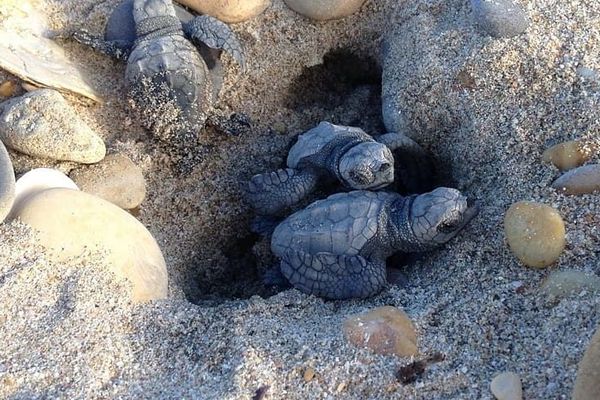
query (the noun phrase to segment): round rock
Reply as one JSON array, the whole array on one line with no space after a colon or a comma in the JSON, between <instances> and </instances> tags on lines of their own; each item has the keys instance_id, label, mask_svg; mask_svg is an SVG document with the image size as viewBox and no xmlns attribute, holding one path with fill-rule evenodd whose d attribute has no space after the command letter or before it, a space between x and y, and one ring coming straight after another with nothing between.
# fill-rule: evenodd
<instances>
[{"instance_id":1,"label":"round rock","mask_svg":"<svg viewBox=\"0 0 600 400\"><path fill-rule=\"evenodd\" d=\"M572 400L597 400L600 393L600 327L592 338L579 365Z\"/></svg>"},{"instance_id":2,"label":"round rock","mask_svg":"<svg viewBox=\"0 0 600 400\"><path fill-rule=\"evenodd\" d=\"M15 197L15 177L13 167L8 153L4 145L0 141L0 224L9 213L13 205Z\"/></svg>"},{"instance_id":3,"label":"round rock","mask_svg":"<svg viewBox=\"0 0 600 400\"><path fill-rule=\"evenodd\" d=\"M596 293L600 292L600 277L596 275L576 270L567 269L553 272L544 280L540 290L551 300L563 298L573 295L577 296L583 293Z\"/></svg>"},{"instance_id":4,"label":"round rock","mask_svg":"<svg viewBox=\"0 0 600 400\"><path fill-rule=\"evenodd\" d=\"M24 174L16 181L15 200L11 211L7 219L9 220L14 218L23 203L30 197L48 189L57 188L62 188L78 190L77 185L67 176L58 170L46 168L36 168Z\"/></svg>"},{"instance_id":5,"label":"round rock","mask_svg":"<svg viewBox=\"0 0 600 400\"><path fill-rule=\"evenodd\" d=\"M146 188L142 170L137 166L126 156L122 154L113 154L107 156L99 163L73 170L70 175L74 182L84 191L102 198L124 209L132 209L138 207L144 199L146 194Z\"/></svg>"},{"instance_id":6,"label":"round rock","mask_svg":"<svg viewBox=\"0 0 600 400\"><path fill-rule=\"evenodd\" d=\"M518 259L524 264L531 267L542 268L550 265L557 261L565 246L565 228L563 220L556 210L549 206L533 202L522 201L513 204L507 212L504 221L504 228L509 247Z\"/></svg>"},{"instance_id":7,"label":"round rock","mask_svg":"<svg viewBox=\"0 0 600 400\"><path fill-rule=\"evenodd\" d=\"M579 167L575 169L568 171L553 182L552 187L566 194L573 195L579 195L592 193L600 191L600 164L592 164Z\"/></svg>"},{"instance_id":8,"label":"round rock","mask_svg":"<svg viewBox=\"0 0 600 400\"><path fill-rule=\"evenodd\" d=\"M40 243L47 251L47 257L56 262L61 262L74 257L80 257L88 252L102 251L101 257L117 278L129 280L133 286L132 299L136 302L167 298L167 273L165 261L157 243L148 230L130 214L109 202L84 192L60 188L46 190L27 199L16 216L37 231Z\"/></svg>"},{"instance_id":9,"label":"round rock","mask_svg":"<svg viewBox=\"0 0 600 400\"><path fill-rule=\"evenodd\" d=\"M0 97L4 98L11 97L16 94L18 87L18 86L14 81L10 80L7 80L1 83L0 84Z\"/></svg>"},{"instance_id":10,"label":"round rock","mask_svg":"<svg viewBox=\"0 0 600 400\"><path fill-rule=\"evenodd\" d=\"M365 0L331 0L327 1L319 0L284 0L287 6L298 13L311 19L320 21L344 18L358 11L365 2Z\"/></svg>"},{"instance_id":11,"label":"round rock","mask_svg":"<svg viewBox=\"0 0 600 400\"><path fill-rule=\"evenodd\" d=\"M40 89L0 104L0 138L6 146L20 152L36 157L85 163L95 163L104 158L106 150L104 142L85 122L81 120L59 92L51 89Z\"/></svg>"},{"instance_id":12,"label":"round rock","mask_svg":"<svg viewBox=\"0 0 600 400\"><path fill-rule=\"evenodd\" d=\"M523 397L522 392L522 384L519 375L512 372L505 372L496 376L491 382L490 389L497 400L522 400Z\"/></svg>"},{"instance_id":13,"label":"round rock","mask_svg":"<svg viewBox=\"0 0 600 400\"><path fill-rule=\"evenodd\" d=\"M345 336L349 342L358 347L368 348L375 353L386 355L394 355L405 357L416 355L418 353L417 344L417 335L413 324L406 313L402 310L398 308L390 306L383 306L361 314L351 316L346 319L343 324L343 328Z\"/></svg>"},{"instance_id":14,"label":"round rock","mask_svg":"<svg viewBox=\"0 0 600 400\"><path fill-rule=\"evenodd\" d=\"M568 141L566 142L560 143L553 146L544 151L542 155L542 159L544 162L551 163L563 172L580 166L586 162L591 157L591 152L581 143L577 141Z\"/></svg>"},{"instance_id":15,"label":"round rock","mask_svg":"<svg viewBox=\"0 0 600 400\"><path fill-rule=\"evenodd\" d=\"M487 33L496 38L516 36L524 32L527 28L529 24L528 18L526 13L517 1L513 0L471 0L472 7L476 23Z\"/></svg>"},{"instance_id":16,"label":"round rock","mask_svg":"<svg viewBox=\"0 0 600 400\"><path fill-rule=\"evenodd\" d=\"M234 23L244 21L261 14L267 8L271 5L271 0L175 0L178 2L202 14L210 15L222 21L229 23Z\"/></svg>"}]
</instances>

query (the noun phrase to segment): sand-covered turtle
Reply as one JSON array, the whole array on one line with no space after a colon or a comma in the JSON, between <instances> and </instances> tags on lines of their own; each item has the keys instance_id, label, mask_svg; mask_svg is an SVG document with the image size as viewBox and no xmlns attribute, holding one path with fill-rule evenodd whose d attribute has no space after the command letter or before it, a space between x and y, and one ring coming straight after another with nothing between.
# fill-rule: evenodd
<instances>
[{"instance_id":1,"label":"sand-covered turtle","mask_svg":"<svg viewBox=\"0 0 600 400\"><path fill-rule=\"evenodd\" d=\"M457 190L449 188L438 188L429 193L404 197L396 193L386 192L356 191L336 194L315 202L290 216L276 227L271 240L271 249L280 260L280 272L296 288L306 293L333 299L362 298L374 295L383 289L386 283L386 258L397 252L422 252L442 245L455 236L477 213L478 208Z\"/></svg>"},{"instance_id":2,"label":"sand-covered turtle","mask_svg":"<svg viewBox=\"0 0 600 400\"><path fill-rule=\"evenodd\" d=\"M185 143L195 138L211 114L213 103L217 97L223 77L218 58L221 50L228 51L244 69L245 63L241 44L228 26L215 18L205 15L195 17L179 12L184 19L182 23L171 0L124 0L113 12L107 24L104 39L92 36L88 32L80 30L72 34L76 40L104 53L128 61L125 75L135 107L141 112L144 122L159 138L171 141L174 135L176 140Z\"/></svg>"},{"instance_id":3,"label":"sand-covered turtle","mask_svg":"<svg viewBox=\"0 0 600 400\"><path fill-rule=\"evenodd\" d=\"M327 122L321 122L318 126L300 135L297 141L290 150L287 159L287 168L253 176L248 184L247 191L247 199L258 214L270 216L279 215L287 208L296 204L316 189L319 184L337 181L349 189L364 190L377 190L394 182L394 158L392 151L399 149L405 149L412 152L426 153L415 141L400 133L388 133L374 138L359 128L337 125Z\"/></svg>"}]
</instances>

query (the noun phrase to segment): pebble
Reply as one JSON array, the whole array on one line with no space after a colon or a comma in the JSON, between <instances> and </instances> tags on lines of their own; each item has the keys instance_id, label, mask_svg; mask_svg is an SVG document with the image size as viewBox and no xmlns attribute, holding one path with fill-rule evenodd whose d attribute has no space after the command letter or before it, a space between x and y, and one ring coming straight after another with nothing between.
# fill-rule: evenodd
<instances>
[{"instance_id":1,"label":"pebble","mask_svg":"<svg viewBox=\"0 0 600 400\"><path fill-rule=\"evenodd\" d=\"M552 164L562 171L569 170L583 165L591 156L591 151L577 141L569 141L557 144L549 148L542 153L542 161Z\"/></svg>"},{"instance_id":2,"label":"pebble","mask_svg":"<svg viewBox=\"0 0 600 400\"><path fill-rule=\"evenodd\" d=\"M26 82L22 82L21 85L22 89L28 92L29 92L41 89L40 88L40 86L37 86Z\"/></svg>"},{"instance_id":3,"label":"pebble","mask_svg":"<svg viewBox=\"0 0 600 400\"><path fill-rule=\"evenodd\" d=\"M565 194L574 195L588 194L600 191L600 164L592 164L576 168L565 173L553 182L552 187L560 191Z\"/></svg>"},{"instance_id":4,"label":"pebble","mask_svg":"<svg viewBox=\"0 0 600 400\"><path fill-rule=\"evenodd\" d=\"M600 82L600 72L591 68L585 67L581 66L583 67L578 67L576 70L576 74L581 78L588 81L595 82Z\"/></svg>"},{"instance_id":5,"label":"pebble","mask_svg":"<svg viewBox=\"0 0 600 400\"><path fill-rule=\"evenodd\" d=\"M365 0L331 0L327 1L319 0L284 0L287 6L298 13L313 20L321 21L344 18L358 11L365 2Z\"/></svg>"},{"instance_id":6,"label":"pebble","mask_svg":"<svg viewBox=\"0 0 600 400\"><path fill-rule=\"evenodd\" d=\"M600 326L592 338L579 365L576 379L574 389L572 400L598 400L600 392Z\"/></svg>"},{"instance_id":7,"label":"pebble","mask_svg":"<svg viewBox=\"0 0 600 400\"><path fill-rule=\"evenodd\" d=\"M67 176L58 170L46 168L36 168L24 174L16 181L15 190L15 200L11 211L6 220L14 219L15 215L23 203L30 197L45 190L53 188L63 188L79 190L76 184Z\"/></svg>"},{"instance_id":8,"label":"pebble","mask_svg":"<svg viewBox=\"0 0 600 400\"><path fill-rule=\"evenodd\" d=\"M490 387L491 391L497 400L520 400L523 398L522 391L522 386L520 378L516 373L510 372L504 372L493 378Z\"/></svg>"},{"instance_id":9,"label":"pebble","mask_svg":"<svg viewBox=\"0 0 600 400\"><path fill-rule=\"evenodd\" d=\"M15 175L10 157L4 145L0 141L0 224L9 213L13 205L15 197Z\"/></svg>"},{"instance_id":10,"label":"pebble","mask_svg":"<svg viewBox=\"0 0 600 400\"><path fill-rule=\"evenodd\" d=\"M365 313L350 316L343 322L343 328L346 339L355 346L367 348L375 353L385 355L396 355L402 357L406 357L416 355L418 351L417 346L417 335L414 326L412 322L404 311L395 307L389 306L382 306L374 309Z\"/></svg>"},{"instance_id":11,"label":"pebble","mask_svg":"<svg viewBox=\"0 0 600 400\"><path fill-rule=\"evenodd\" d=\"M305 382L309 382L313 380L316 374L315 373L314 369L312 367L308 367L304 370L303 377L305 381Z\"/></svg>"},{"instance_id":12,"label":"pebble","mask_svg":"<svg viewBox=\"0 0 600 400\"><path fill-rule=\"evenodd\" d=\"M229 23L234 23L247 20L263 13L271 4L271 0L175 0L178 2L202 14L210 15L222 21Z\"/></svg>"},{"instance_id":13,"label":"pebble","mask_svg":"<svg viewBox=\"0 0 600 400\"><path fill-rule=\"evenodd\" d=\"M70 174L70 176L80 189L84 191L104 199L124 209L133 209L139 206L145 198L146 192L146 187L144 177L141 169L137 166L126 156L122 154L110 154L98 163L73 170Z\"/></svg>"},{"instance_id":14,"label":"pebble","mask_svg":"<svg viewBox=\"0 0 600 400\"><path fill-rule=\"evenodd\" d=\"M80 94L96 101L101 101L101 97L95 88L88 83L92 80L86 75L85 68L80 68L87 61L82 58L72 60L67 58L64 48L59 43L48 37L48 33L51 29L47 16L47 10L34 1L1 1L3 19L12 23L0 23L0 68L9 72L25 81L41 86L65 90Z\"/></svg>"},{"instance_id":15,"label":"pebble","mask_svg":"<svg viewBox=\"0 0 600 400\"><path fill-rule=\"evenodd\" d=\"M524 264L531 267L542 268L550 265L557 261L565 246L565 225L559 213L552 207L539 203L523 201L512 204L505 216L504 223L505 234L509 246L515 256Z\"/></svg>"},{"instance_id":16,"label":"pebble","mask_svg":"<svg viewBox=\"0 0 600 400\"><path fill-rule=\"evenodd\" d=\"M6 80L0 84L0 97L6 98L7 97L11 97L15 95L17 91L18 86L15 82L10 80Z\"/></svg>"},{"instance_id":17,"label":"pebble","mask_svg":"<svg viewBox=\"0 0 600 400\"><path fill-rule=\"evenodd\" d=\"M540 289L542 293L546 294L551 300L563 298L573 295L579 295L583 293L596 293L600 292L600 277L593 274L571 269L552 272L543 282Z\"/></svg>"},{"instance_id":18,"label":"pebble","mask_svg":"<svg viewBox=\"0 0 600 400\"><path fill-rule=\"evenodd\" d=\"M471 0L471 3L476 23L488 34L496 38L511 37L521 34L528 28L529 21L526 13L516 0Z\"/></svg>"},{"instance_id":19,"label":"pebble","mask_svg":"<svg viewBox=\"0 0 600 400\"><path fill-rule=\"evenodd\" d=\"M105 145L101 138L93 132L85 122L81 120L59 92L51 89L40 89L0 104L0 138L7 147L32 156L59 160L72 161L84 163L95 163L104 158L106 150Z\"/></svg>"},{"instance_id":20,"label":"pebble","mask_svg":"<svg viewBox=\"0 0 600 400\"><path fill-rule=\"evenodd\" d=\"M120 279L128 279L132 284L132 301L139 302L167 298L167 273L165 261L157 243L148 230L130 214L109 202L87 193L69 189L59 188L46 190L28 198L24 203L16 216L37 231L39 242L47 251L47 257L54 262L63 262L69 258L80 257L88 251L101 251L106 253L102 255L104 261L111 271Z\"/></svg>"}]
</instances>

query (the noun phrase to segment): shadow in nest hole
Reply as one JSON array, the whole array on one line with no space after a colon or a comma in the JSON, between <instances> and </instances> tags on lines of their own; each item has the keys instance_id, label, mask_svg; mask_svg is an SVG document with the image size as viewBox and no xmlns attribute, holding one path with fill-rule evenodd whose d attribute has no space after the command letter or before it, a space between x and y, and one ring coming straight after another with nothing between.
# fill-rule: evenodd
<instances>
[{"instance_id":1,"label":"shadow in nest hole","mask_svg":"<svg viewBox=\"0 0 600 400\"><path fill-rule=\"evenodd\" d=\"M300 75L295 78L290 85L283 106L295 110L304 112L307 116L317 118L321 117L333 123L337 124L361 127L368 132L379 132L383 130L381 115L381 67L374 58L367 55L360 55L346 47L328 51L323 57L323 62L303 69ZM315 125L321 120L306 121Z\"/></svg>"},{"instance_id":2,"label":"shadow in nest hole","mask_svg":"<svg viewBox=\"0 0 600 400\"><path fill-rule=\"evenodd\" d=\"M386 133L381 116L381 69L375 59L367 56L360 56L347 49L338 49L328 52L323 59L323 63L305 68L289 87L284 106L295 110L306 116L306 126L310 128L325 117L332 123L360 127L370 134L376 135ZM190 301L197 302L206 299L248 298L254 295L268 297L288 288L264 285L264 274L267 269L277 265L278 261L270 253L270 239L249 232L249 225L240 228L247 229L247 235L224 246L222 251L227 260L218 279L207 282L197 281L198 291ZM386 189L407 195L427 192L438 186L454 187L449 168L437 159L415 160L413 154L395 154L397 182ZM427 256L427 254L398 254L389 258L387 264L391 272L389 276L391 282L403 286L409 284L405 273L415 261ZM346 189L340 187L329 186L317 192L303 203L300 208L315 200ZM183 165L196 165L193 161L184 159ZM296 140L290 140L290 148Z\"/></svg>"}]
</instances>

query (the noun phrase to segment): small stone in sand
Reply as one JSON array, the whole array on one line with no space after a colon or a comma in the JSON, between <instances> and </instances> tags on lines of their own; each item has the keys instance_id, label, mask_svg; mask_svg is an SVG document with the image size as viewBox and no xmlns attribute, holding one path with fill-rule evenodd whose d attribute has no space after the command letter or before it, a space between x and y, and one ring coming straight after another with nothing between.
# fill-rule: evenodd
<instances>
[{"instance_id":1,"label":"small stone in sand","mask_svg":"<svg viewBox=\"0 0 600 400\"><path fill-rule=\"evenodd\" d=\"M30 197L48 189L57 188L64 188L68 189L79 190L76 184L67 176L58 170L46 168L36 168L24 174L16 181L15 200L11 211L7 219L9 220L14 218L23 203Z\"/></svg>"},{"instance_id":2,"label":"small stone in sand","mask_svg":"<svg viewBox=\"0 0 600 400\"><path fill-rule=\"evenodd\" d=\"M17 90L18 85L14 82L15 81L7 80L0 84L0 97L6 98L7 97L11 97L15 95Z\"/></svg>"},{"instance_id":3,"label":"small stone in sand","mask_svg":"<svg viewBox=\"0 0 600 400\"><path fill-rule=\"evenodd\" d=\"M175 0L178 2L202 14L210 15L224 22L231 23L241 22L261 14L267 8L271 5L271 0Z\"/></svg>"},{"instance_id":4,"label":"small stone in sand","mask_svg":"<svg viewBox=\"0 0 600 400\"><path fill-rule=\"evenodd\" d=\"M491 383L490 388L494 396L499 400L522 400L522 387L519 375L512 372L503 372L494 378Z\"/></svg>"},{"instance_id":5,"label":"small stone in sand","mask_svg":"<svg viewBox=\"0 0 600 400\"><path fill-rule=\"evenodd\" d=\"M107 252L101 255L111 271L119 278L128 280L133 284L132 301L139 302L167 298L167 273L166 266L161 250L152 235L143 225L127 212L104 200L81 191L60 188L46 190L28 198L24 203L16 217L37 231L39 242L47 250L50 261L63 262L73 257L80 257L87 251Z\"/></svg>"},{"instance_id":6,"label":"small stone in sand","mask_svg":"<svg viewBox=\"0 0 600 400\"><path fill-rule=\"evenodd\" d=\"M557 261L565 246L565 228L563 220L556 210L549 206L534 202L522 201L513 204L507 212L504 221L504 228L509 247L518 259L524 264L531 267L542 268L550 265Z\"/></svg>"},{"instance_id":7,"label":"small stone in sand","mask_svg":"<svg viewBox=\"0 0 600 400\"><path fill-rule=\"evenodd\" d=\"M574 389L572 400L598 400L600 392L600 327L592 338L579 365L576 379Z\"/></svg>"},{"instance_id":8,"label":"small stone in sand","mask_svg":"<svg viewBox=\"0 0 600 400\"><path fill-rule=\"evenodd\" d=\"M544 162L551 163L559 169L559 170L564 171L572 169L582 165L591 157L591 151L590 151L578 141L568 141L566 142L560 143L553 146L544 151L542 155L542 159Z\"/></svg>"},{"instance_id":9,"label":"small stone in sand","mask_svg":"<svg viewBox=\"0 0 600 400\"><path fill-rule=\"evenodd\" d=\"M144 177L141 169L137 166L126 156L122 154L113 154L105 157L103 160L96 164L79 168L72 171L70 175L74 182L84 191L104 199L124 209L132 209L137 207L141 204L145 197L146 189Z\"/></svg>"},{"instance_id":10,"label":"small stone in sand","mask_svg":"<svg viewBox=\"0 0 600 400\"><path fill-rule=\"evenodd\" d=\"M600 164L593 164L582 166L567 172L553 182L552 187L568 195L575 195L588 194L600 191Z\"/></svg>"},{"instance_id":11,"label":"small stone in sand","mask_svg":"<svg viewBox=\"0 0 600 400\"><path fill-rule=\"evenodd\" d=\"M313 368L312 367L308 367L304 370L303 377L305 381L305 382L309 382L313 380L315 376L315 372Z\"/></svg>"},{"instance_id":12,"label":"small stone in sand","mask_svg":"<svg viewBox=\"0 0 600 400\"><path fill-rule=\"evenodd\" d=\"M600 292L600 277L593 274L586 273L582 271L568 269L566 270L556 271L551 273L543 282L540 290L552 300L567 297L571 295L579 295L584 292L591 293L596 293Z\"/></svg>"},{"instance_id":13,"label":"small stone in sand","mask_svg":"<svg viewBox=\"0 0 600 400\"><path fill-rule=\"evenodd\" d=\"M101 138L91 130L85 122L81 120L59 92L51 89L40 89L7 101L0 104L0 138L7 147L32 156L53 159L89 163L97 162L104 158L106 150L105 145Z\"/></svg>"},{"instance_id":14,"label":"small stone in sand","mask_svg":"<svg viewBox=\"0 0 600 400\"><path fill-rule=\"evenodd\" d=\"M366 0L331 0L327 1L319 0L284 0L288 7L300 14L311 19L320 21L344 18L358 11Z\"/></svg>"},{"instance_id":15,"label":"small stone in sand","mask_svg":"<svg viewBox=\"0 0 600 400\"><path fill-rule=\"evenodd\" d=\"M472 7L476 22L486 33L496 38L517 36L522 33L527 29L529 22L526 13L516 0L471 0Z\"/></svg>"},{"instance_id":16,"label":"small stone in sand","mask_svg":"<svg viewBox=\"0 0 600 400\"><path fill-rule=\"evenodd\" d=\"M365 347L378 354L406 357L417 354L417 335L413 324L404 311L392 306L384 306L372 310L368 312L348 317L344 322L343 327L345 336L349 342L358 347Z\"/></svg>"},{"instance_id":17,"label":"small stone in sand","mask_svg":"<svg viewBox=\"0 0 600 400\"><path fill-rule=\"evenodd\" d=\"M9 213L12 207L15 197L15 175L10 157L4 145L0 141L0 224Z\"/></svg>"}]
</instances>

